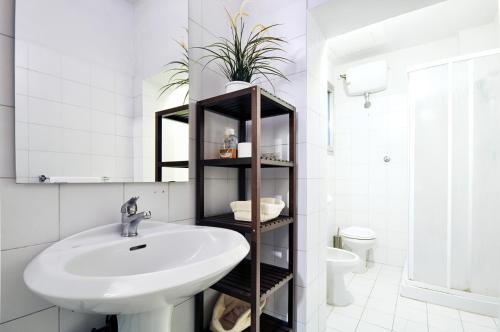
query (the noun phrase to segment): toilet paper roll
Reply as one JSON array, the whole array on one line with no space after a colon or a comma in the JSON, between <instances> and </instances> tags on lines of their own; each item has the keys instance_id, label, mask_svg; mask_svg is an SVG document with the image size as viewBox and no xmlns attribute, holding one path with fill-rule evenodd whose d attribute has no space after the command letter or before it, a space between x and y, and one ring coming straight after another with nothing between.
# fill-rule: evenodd
<instances>
[{"instance_id":1,"label":"toilet paper roll","mask_svg":"<svg viewBox=\"0 0 500 332\"><path fill-rule=\"evenodd\" d=\"M251 157L252 151L252 146L250 142L243 142L238 144L238 157L241 158L246 158Z\"/></svg>"}]
</instances>

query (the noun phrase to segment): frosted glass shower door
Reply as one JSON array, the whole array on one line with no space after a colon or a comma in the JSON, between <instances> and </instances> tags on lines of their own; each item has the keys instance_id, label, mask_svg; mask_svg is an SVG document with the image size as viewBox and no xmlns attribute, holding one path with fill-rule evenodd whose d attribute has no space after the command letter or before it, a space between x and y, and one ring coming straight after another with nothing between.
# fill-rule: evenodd
<instances>
[{"instance_id":1,"label":"frosted glass shower door","mask_svg":"<svg viewBox=\"0 0 500 332\"><path fill-rule=\"evenodd\" d=\"M500 51L492 51L486 54L451 60L409 72L410 92L411 146L410 239L409 276L412 280L440 287L490 296L500 296L500 142Z\"/></svg>"},{"instance_id":2,"label":"frosted glass shower door","mask_svg":"<svg viewBox=\"0 0 500 332\"><path fill-rule=\"evenodd\" d=\"M473 167L471 171L471 192L470 251L471 259L470 264L470 291L480 294L500 297L500 54L475 59L472 76L473 84L473 99L472 103L473 111L473 132L471 142L473 154Z\"/></svg>"},{"instance_id":3,"label":"frosted glass shower door","mask_svg":"<svg viewBox=\"0 0 500 332\"><path fill-rule=\"evenodd\" d=\"M445 286L446 282L446 268L447 252L446 247L447 219L448 127L448 67L444 65L410 73L410 88L413 107L413 151L414 159L412 171L414 179L413 184L412 199L409 210L413 210L413 220L410 226L413 237L413 263L410 267L410 272L415 280L432 284Z\"/></svg>"}]
</instances>

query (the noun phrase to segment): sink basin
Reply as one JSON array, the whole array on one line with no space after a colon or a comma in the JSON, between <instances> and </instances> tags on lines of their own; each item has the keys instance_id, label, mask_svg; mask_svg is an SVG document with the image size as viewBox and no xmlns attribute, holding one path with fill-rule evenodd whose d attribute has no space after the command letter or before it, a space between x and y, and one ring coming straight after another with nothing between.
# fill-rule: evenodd
<instances>
[{"instance_id":1,"label":"sink basin","mask_svg":"<svg viewBox=\"0 0 500 332\"><path fill-rule=\"evenodd\" d=\"M56 305L72 310L85 313L118 314L119 331L163 332L170 331L172 306L206 289L219 280L241 261L249 252L249 245L243 236L236 232L220 228L178 225L144 220L139 227L140 232L137 237L127 238L120 236L121 224L112 224L92 229L69 237L54 244L38 255L27 267L24 273L24 280L29 289Z\"/></svg>"}]
</instances>

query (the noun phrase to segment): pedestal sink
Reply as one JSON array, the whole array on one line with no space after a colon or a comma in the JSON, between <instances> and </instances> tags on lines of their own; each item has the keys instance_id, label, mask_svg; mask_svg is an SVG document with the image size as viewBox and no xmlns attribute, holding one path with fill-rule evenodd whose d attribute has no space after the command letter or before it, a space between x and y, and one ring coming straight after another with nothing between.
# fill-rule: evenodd
<instances>
[{"instance_id":1,"label":"pedestal sink","mask_svg":"<svg viewBox=\"0 0 500 332\"><path fill-rule=\"evenodd\" d=\"M119 332L170 332L173 305L209 287L219 280L241 261L249 252L249 245L243 236L231 230L207 227L177 225L149 221L141 223L138 237L126 238L120 236L121 224L106 225L86 231L57 242L38 255L27 267L24 273L25 283L32 291L56 305L78 312L118 315Z\"/></svg>"}]
</instances>

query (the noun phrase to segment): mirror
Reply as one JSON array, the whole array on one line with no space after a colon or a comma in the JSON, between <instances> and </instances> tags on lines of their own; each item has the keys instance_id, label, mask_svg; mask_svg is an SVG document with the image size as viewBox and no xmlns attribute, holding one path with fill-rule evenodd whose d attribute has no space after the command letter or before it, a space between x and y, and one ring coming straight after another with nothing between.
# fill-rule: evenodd
<instances>
[{"instance_id":1,"label":"mirror","mask_svg":"<svg viewBox=\"0 0 500 332\"><path fill-rule=\"evenodd\" d=\"M187 47L188 1L160 0L16 0L15 79L16 127L16 174L18 183L74 183L188 181L189 128Z\"/></svg>"}]
</instances>

